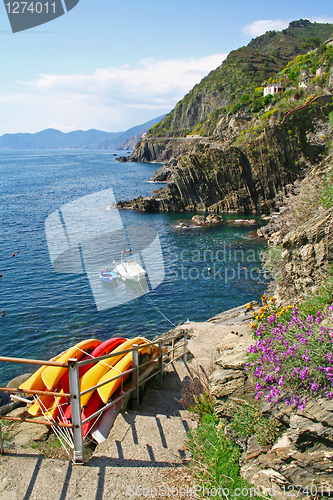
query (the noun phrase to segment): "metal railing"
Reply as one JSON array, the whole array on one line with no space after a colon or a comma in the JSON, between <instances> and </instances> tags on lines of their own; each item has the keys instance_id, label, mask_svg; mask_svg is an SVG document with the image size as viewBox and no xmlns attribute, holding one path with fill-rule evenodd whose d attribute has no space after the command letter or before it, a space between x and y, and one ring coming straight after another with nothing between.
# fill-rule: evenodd
<instances>
[{"instance_id":1,"label":"metal railing","mask_svg":"<svg viewBox=\"0 0 333 500\"><path fill-rule=\"evenodd\" d=\"M106 410L132 393L133 406L139 405L140 387L154 377L158 376L158 383L161 387L163 383L163 370L172 363L182 357L187 364L187 347L188 341L187 332L183 332L184 343L176 346L176 339L182 338L177 334L171 340L171 349L166 352L163 346L163 338L151 343L135 344L129 349L108 354L87 360L79 361L75 358L70 358L67 363L53 361L35 360L22 358L0 357L0 362L18 363L43 366L52 366L68 369L69 383L69 393L0 387L0 391L12 393L21 393L36 396L52 396L56 398L70 398L71 413L72 423L67 423L28 418L5 416L0 415L0 453L4 454L1 420L24 422L49 426L56 428L65 428L72 429L73 437L73 463L84 464L84 444L82 426L88 422L98 417ZM91 365L116 356L124 356L132 351L132 368L80 392L79 368L88 364ZM88 394L107 384L115 381L121 378L121 394L115 399L110 399L104 406L82 421L81 396ZM154 358L139 364L139 351L149 346L158 346L158 353ZM157 367L151 375L140 381L139 376L140 370L153 361L157 360ZM128 377L132 372L132 382L123 387L124 377ZM184 347L183 353L175 356L175 351ZM171 354L171 359L165 364L163 358Z\"/></svg>"}]
</instances>

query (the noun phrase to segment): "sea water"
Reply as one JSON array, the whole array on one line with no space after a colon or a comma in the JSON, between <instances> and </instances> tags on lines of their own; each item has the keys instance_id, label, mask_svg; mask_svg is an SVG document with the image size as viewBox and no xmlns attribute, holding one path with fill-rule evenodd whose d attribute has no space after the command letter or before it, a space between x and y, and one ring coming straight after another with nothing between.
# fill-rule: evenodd
<instances>
[{"instance_id":1,"label":"sea water","mask_svg":"<svg viewBox=\"0 0 333 500\"><path fill-rule=\"evenodd\" d=\"M251 226L226 224L201 227L185 226L194 214L182 213L141 213L130 210L119 211L124 227L148 228L157 231L162 249L165 277L161 284L149 293L127 303L98 311L87 275L59 273L52 266L48 249L45 227L46 218L63 205L106 189L113 189L116 201L131 199L140 195L147 196L162 185L147 182L159 165L148 163L122 163L115 161L116 156L125 153L114 151L0 151L0 203L1 225L0 248L0 308L7 314L0 318L0 355L5 356L47 359L81 340L94 337L103 340L115 336L133 337L141 335L151 339L181 322L192 321L203 321L222 311L259 298L268 284L261 269L260 255L265 243L250 237ZM1 368L0 383L5 383L17 374L33 369L3 362ZM224 220L238 218L224 216Z\"/></svg>"}]
</instances>

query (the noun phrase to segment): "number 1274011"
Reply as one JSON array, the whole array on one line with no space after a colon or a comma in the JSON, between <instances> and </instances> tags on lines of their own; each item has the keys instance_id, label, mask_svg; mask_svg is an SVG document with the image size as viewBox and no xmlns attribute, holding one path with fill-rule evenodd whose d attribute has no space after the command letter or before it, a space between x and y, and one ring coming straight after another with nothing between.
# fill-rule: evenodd
<instances>
[{"instance_id":1,"label":"number 1274011","mask_svg":"<svg viewBox=\"0 0 333 500\"><path fill-rule=\"evenodd\" d=\"M46 2L47 3L39 2L22 2L10 2L6 3L6 6L8 14L25 14L31 13L31 14L35 13L40 14L56 14L56 3Z\"/></svg>"}]
</instances>

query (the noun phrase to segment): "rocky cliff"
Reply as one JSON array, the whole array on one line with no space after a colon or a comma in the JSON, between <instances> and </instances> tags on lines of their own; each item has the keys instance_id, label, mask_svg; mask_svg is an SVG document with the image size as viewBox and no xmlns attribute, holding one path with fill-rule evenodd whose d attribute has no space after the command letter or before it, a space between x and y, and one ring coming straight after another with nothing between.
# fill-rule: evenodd
<instances>
[{"instance_id":1,"label":"rocky cliff","mask_svg":"<svg viewBox=\"0 0 333 500\"><path fill-rule=\"evenodd\" d=\"M193 152L179 157L178 161L170 177L166 188L158 190L154 196L146 198L140 198L127 202L120 202L117 207L148 211L190 211L197 210L215 212L257 213L268 212L275 206L275 198L287 185L304 176L321 159L321 155L325 150L325 143L317 143L311 139L309 134L315 133L315 125L318 119L325 117L333 110L331 96L326 96L316 102L308 105L291 115L283 122L269 122L259 136L234 145L234 142L229 146L222 142L207 142L198 140L192 144ZM240 122L247 124L240 116ZM184 142L178 139L180 145ZM154 142L150 146L155 147ZM149 150L147 145L147 156Z\"/></svg>"},{"instance_id":2,"label":"rocky cliff","mask_svg":"<svg viewBox=\"0 0 333 500\"><path fill-rule=\"evenodd\" d=\"M266 257L266 265L274 278L271 291L282 300L298 302L310 294L316 293L327 279L330 265L333 260L333 209L331 201L325 203L325 191L329 190L333 169L333 155L331 154L315 167L304 180L294 187L287 197L283 196L279 202L278 211L272 215L268 225L258 230L259 235L267 240L269 248Z\"/></svg>"},{"instance_id":3,"label":"rocky cliff","mask_svg":"<svg viewBox=\"0 0 333 500\"><path fill-rule=\"evenodd\" d=\"M168 139L185 137L189 134L195 134L211 138L218 138L216 126L219 121L227 116L229 112L233 113L239 109L245 108L252 112L256 112L266 107L267 102L262 100L262 89L257 95L255 90L270 78L275 78L293 58L308 51L304 44L311 36L323 42L333 35L333 24L311 23L305 20L290 23L289 27L281 32L270 31L261 36L254 39L247 45L231 52L223 63L206 77L189 92L162 121L150 129L147 134L147 139L138 144L132 157L132 161L151 161L164 162L172 156L178 156L178 143ZM184 142L181 147L182 153L191 151L192 143Z\"/></svg>"},{"instance_id":4,"label":"rocky cliff","mask_svg":"<svg viewBox=\"0 0 333 500\"><path fill-rule=\"evenodd\" d=\"M219 68L213 71L189 92L164 119L149 130L146 137L138 143L129 161L146 161L163 163L167 170L158 171L152 180L168 182L167 188L159 190L151 197L119 202L118 207L147 211L172 211L195 210L217 212L256 213L268 212L276 206L275 197L290 184L303 177L319 162L329 142L324 132L332 107L333 71L333 46L322 44L315 50L308 52L308 44L327 40L333 32L333 25L323 25L301 20L293 23L283 32L270 32L251 41L249 45L232 52ZM269 85L280 81L281 93L263 96L263 85Z\"/></svg>"}]
</instances>

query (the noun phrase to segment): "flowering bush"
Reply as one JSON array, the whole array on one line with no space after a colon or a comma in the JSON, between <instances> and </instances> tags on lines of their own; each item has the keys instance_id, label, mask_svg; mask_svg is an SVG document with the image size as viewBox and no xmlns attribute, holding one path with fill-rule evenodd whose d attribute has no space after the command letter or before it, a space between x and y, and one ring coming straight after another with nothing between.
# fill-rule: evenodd
<instances>
[{"instance_id":1,"label":"flowering bush","mask_svg":"<svg viewBox=\"0 0 333 500\"><path fill-rule=\"evenodd\" d=\"M261 322L255 325L255 336L258 340L255 345L250 346L251 360L247 365L247 369L252 369L256 384L256 398L260 399L265 395L267 401L277 401L283 397L288 405L296 404L300 410L304 409L307 397L311 395L324 395L328 398L333 398L333 323L332 316L333 306L329 306L327 314L318 311L316 317L309 315L306 319L301 318L296 307L292 309L290 319L286 320L283 316L286 311L281 314L271 310L265 312ZM285 397L286 393L290 393L290 397Z\"/></svg>"},{"instance_id":2,"label":"flowering bush","mask_svg":"<svg viewBox=\"0 0 333 500\"><path fill-rule=\"evenodd\" d=\"M281 317L281 320L285 321L290 318L291 314L292 304L287 307L281 307L281 309L277 306L275 297L270 297L268 301L267 297L264 294L261 298L262 302L262 306L257 313L253 310L252 313L254 322L251 324L251 328L255 330L258 326L260 327L261 323L267 321L271 321L270 317ZM247 310L253 309L252 305L253 304L247 304Z\"/></svg>"}]
</instances>

